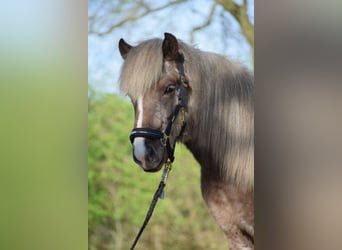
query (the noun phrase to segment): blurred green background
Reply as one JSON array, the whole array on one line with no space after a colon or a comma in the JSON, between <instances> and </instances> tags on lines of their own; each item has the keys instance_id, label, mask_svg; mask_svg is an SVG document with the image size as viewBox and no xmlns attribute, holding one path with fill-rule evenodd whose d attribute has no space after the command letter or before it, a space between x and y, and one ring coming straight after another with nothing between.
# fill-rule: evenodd
<instances>
[{"instance_id":1,"label":"blurred green background","mask_svg":"<svg viewBox=\"0 0 342 250\"><path fill-rule=\"evenodd\" d=\"M22 1L1 1L0 14L0 140L0 249L9 250L82 250L87 249L87 45L87 5L74 1L48 1L44 0Z\"/></svg>"},{"instance_id":2,"label":"blurred green background","mask_svg":"<svg viewBox=\"0 0 342 250\"><path fill-rule=\"evenodd\" d=\"M133 125L134 116L133 109L128 101L115 94L100 94L90 89L88 101L88 212L89 250L102 249L129 249L144 219L154 193L160 181L161 172L150 174L143 171L133 162L131 145L128 138ZM180 250L185 249L226 249L227 245L224 235L208 213L201 195L199 179L200 175L199 166L184 146L177 144L176 153L176 159L165 190L165 200L159 200L152 218L138 244L136 249L149 249L153 250L164 249Z\"/></svg>"}]
</instances>

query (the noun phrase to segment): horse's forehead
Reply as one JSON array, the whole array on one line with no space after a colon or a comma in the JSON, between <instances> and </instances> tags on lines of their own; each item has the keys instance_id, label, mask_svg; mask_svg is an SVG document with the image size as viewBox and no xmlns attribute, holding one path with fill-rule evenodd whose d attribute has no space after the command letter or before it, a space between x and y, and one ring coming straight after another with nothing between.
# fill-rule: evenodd
<instances>
[{"instance_id":1,"label":"horse's forehead","mask_svg":"<svg viewBox=\"0 0 342 250\"><path fill-rule=\"evenodd\" d=\"M163 64L163 69L165 70L163 70L165 74L171 74L176 72L177 70L177 64L175 62L171 61L165 61Z\"/></svg>"}]
</instances>

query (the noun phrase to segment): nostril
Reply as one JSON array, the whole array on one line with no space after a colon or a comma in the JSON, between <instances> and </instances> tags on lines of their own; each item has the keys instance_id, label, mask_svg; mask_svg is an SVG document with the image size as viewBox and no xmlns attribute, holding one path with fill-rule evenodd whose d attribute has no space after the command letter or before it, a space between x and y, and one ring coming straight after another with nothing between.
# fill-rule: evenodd
<instances>
[{"instance_id":1,"label":"nostril","mask_svg":"<svg viewBox=\"0 0 342 250\"><path fill-rule=\"evenodd\" d=\"M146 155L149 161L153 162L155 159L155 151L151 145L146 145Z\"/></svg>"}]
</instances>

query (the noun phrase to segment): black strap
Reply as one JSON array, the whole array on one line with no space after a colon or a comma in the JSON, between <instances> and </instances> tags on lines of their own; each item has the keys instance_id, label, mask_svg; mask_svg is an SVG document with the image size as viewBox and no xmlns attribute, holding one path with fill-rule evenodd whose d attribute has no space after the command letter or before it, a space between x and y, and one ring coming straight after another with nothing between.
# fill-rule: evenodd
<instances>
[{"instance_id":1,"label":"black strap","mask_svg":"<svg viewBox=\"0 0 342 250\"><path fill-rule=\"evenodd\" d=\"M183 84L180 84L179 91L180 91L179 94L179 100L180 106L184 107L185 109L187 105L187 90Z\"/></svg>"},{"instance_id":2,"label":"black strap","mask_svg":"<svg viewBox=\"0 0 342 250\"><path fill-rule=\"evenodd\" d=\"M137 128L133 129L130 135L130 140L132 144L134 140L137 137L143 137L151 139L159 139L163 138L163 134L161 131L153 129L147 128Z\"/></svg>"},{"instance_id":3,"label":"black strap","mask_svg":"<svg viewBox=\"0 0 342 250\"><path fill-rule=\"evenodd\" d=\"M179 73L182 77L183 76L185 75L184 70L184 55L182 53L178 53L178 59L177 57L178 63L178 65Z\"/></svg>"},{"instance_id":4,"label":"black strap","mask_svg":"<svg viewBox=\"0 0 342 250\"><path fill-rule=\"evenodd\" d=\"M175 144L172 148L169 141L169 139L167 139L166 146L166 148L169 160L172 162L173 162L175 158L174 159L174 154Z\"/></svg>"},{"instance_id":5,"label":"black strap","mask_svg":"<svg viewBox=\"0 0 342 250\"><path fill-rule=\"evenodd\" d=\"M170 135L173 124L176 119L181 107L181 105L179 104L177 104L172 114L169 122L166 128L164 133L168 136Z\"/></svg>"}]
</instances>

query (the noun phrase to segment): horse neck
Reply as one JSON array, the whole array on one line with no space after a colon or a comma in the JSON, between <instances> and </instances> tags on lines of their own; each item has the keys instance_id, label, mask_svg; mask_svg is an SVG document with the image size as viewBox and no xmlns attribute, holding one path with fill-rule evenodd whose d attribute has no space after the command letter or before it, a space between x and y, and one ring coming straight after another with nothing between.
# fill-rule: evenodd
<instances>
[{"instance_id":1,"label":"horse neck","mask_svg":"<svg viewBox=\"0 0 342 250\"><path fill-rule=\"evenodd\" d=\"M211 174L224 179L235 179L232 181L244 182L244 185L250 185L254 178L254 170L252 165L253 157L253 118L252 87L252 78L242 67L231 62L218 55L208 53L197 59L203 61L199 61L198 74L189 78L193 79L192 92L189 99L186 135L183 141L188 148L200 164L204 173L208 168ZM248 165L246 169L240 170L239 165L243 166Z\"/></svg>"}]
</instances>

